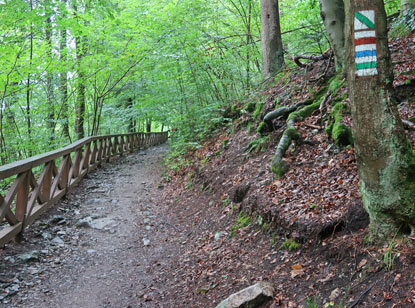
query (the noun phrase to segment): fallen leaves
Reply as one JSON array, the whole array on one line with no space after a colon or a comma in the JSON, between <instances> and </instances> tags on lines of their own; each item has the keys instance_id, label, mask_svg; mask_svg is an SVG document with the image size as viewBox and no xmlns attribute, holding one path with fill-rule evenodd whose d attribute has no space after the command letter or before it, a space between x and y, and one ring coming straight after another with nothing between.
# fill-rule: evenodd
<instances>
[{"instance_id":1,"label":"fallen leaves","mask_svg":"<svg viewBox=\"0 0 415 308\"><path fill-rule=\"evenodd\" d=\"M305 272L305 270L301 264L296 264L291 266L291 278L294 278L298 276L302 276Z\"/></svg>"}]
</instances>

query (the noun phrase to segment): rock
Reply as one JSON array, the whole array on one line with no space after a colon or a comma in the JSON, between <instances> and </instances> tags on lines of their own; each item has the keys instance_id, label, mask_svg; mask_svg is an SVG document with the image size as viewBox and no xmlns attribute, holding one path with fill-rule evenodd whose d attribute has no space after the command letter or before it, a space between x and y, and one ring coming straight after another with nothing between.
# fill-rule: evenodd
<instances>
[{"instance_id":1,"label":"rock","mask_svg":"<svg viewBox=\"0 0 415 308\"><path fill-rule=\"evenodd\" d=\"M144 237L143 242L144 246L149 246L150 244L150 240L149 240L145 238Z\"/></svg>"},{"instance_id":2,"label":"rock","mask_svg":"<svg viewBox=\"0 0 415 308\"><path fill-rule=\"evenodd\" d=\"M220 232L216 232L214 236L214 240L217 241L218 241L222 238L225 233L226 232L221 231Z\"/></svg>"},{"instance_id":3,"label":"rock","mask_svg":"<svg viewBox=\"0 0 415 308\"><path fill-rule=\"evenodd\" d=\"M216 308L258 308L264 304L272 299L275 291L274 287L270 283L266 282L260 282L256 284L240 291L232 295L220 303Z\"/></svg>"},{"instance_id":4,"label":"rock","mask_svg":"<svg viewBox=\"0 0 415 308\"><path fill-rule=\"evenodd\" d=\"M231 194L232 196L232 200L234 203L238 203L242 202L246 195L250 187L250 185L248 184L243 184L236 186Z\"/></svg>"},{"instance_id":5,"label":"rock","mask_svg":"<svg viewBox=\"0 0 415 308\"><path fill-rule=\"evenodd\" d=\"M91 217L87 217L85 218L84 218L80 220L79 221L76 225L79 227L84 228L92 228L91 223L92 219Z\"/></svg>"},{"instance_id":6,"label":"rock","mask_svg":"<svg viewBox=\"0 0 415 308\"><path fill-rule=\"evenodd\" d=\"M334 301L336 299L341 295L341 291L340 288L337 288L333 290L330 295L329 298L330 301Z\"/></svg>"},{"instance_id":7,"label":"rock","mask_svg":"<svg viewBox=\"0 0 415 308\"><path fill-rule=\"evenodd\" d=\"M51 234L47 232L43 232L41 235L43 239L48 240L52 238L52 235Z\"/></svg>"},{"instance_id":8,"label":"rock","mask_svg":"<svg viewBox=\"0 0 415 308\"><path fill-rule=\"evenodd\" d=\"M64 246L64 241L58 236L56 236L51 242L59 246Z\"/></svg>"},{"instance_id":9,"label":"rock","mask_svg":"<svg viewBox=\"0 0 415 308\"><path fill-rule=\"evenodd\" d=\"M54 216L49 220L49 224L54 224L61 225L66 223L66 219L62 216Z\"/></svg>"},{"instance_id":10,"label":"rock","mask_svg":"<svg viewBox=\"0 0 415 308\"><path fill-rule=\"evenodd\" d=\"M26 253L18 255L17 258L18 259L23 262L25 263L31 261L38 261L39 259L40 254L39 251L35 250L32 251L27 253Z\"/></svg>"}]
</instances>

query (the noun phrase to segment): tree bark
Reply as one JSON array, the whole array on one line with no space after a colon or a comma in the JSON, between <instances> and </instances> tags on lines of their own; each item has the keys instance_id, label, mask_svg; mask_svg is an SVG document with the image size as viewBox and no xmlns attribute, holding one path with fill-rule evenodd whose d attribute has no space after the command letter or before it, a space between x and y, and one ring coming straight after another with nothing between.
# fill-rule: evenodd
<instances>
[{"instance_id":1,"label":"tree bark","mask_svg":"<svg viewBox=\"0 0 415 308\"><path fill-rule=\"evenodd\" d=\"M353 121L353 135L355 139L355 153L358 166L360 185L360 190L364 206L370 217L369 235L372 241L382 241L403 231L414 230L415 218L415 156L405 134L402 122L399 116L396 103L392 98L393 88L392 84L393 78L392 63L388 47L386 15L383 0L345 0L346 20L346 63L348 85ZM362 53L372 53L372 57L360 58Z\"/></svg>"},{"instance_id":2,"label":"tree bark","mask_svg":"<svg viewBox=\"0 0 415 308\"><path fill-rule=\"evenodd\" d=\"M146 132L151 132L151 123L152 125L151 121L152 123L151 119L146 119L145 122Z\"/></svg>"},{"instance_id":3,"label":"tree bark","mask_svg":"<svg viewBox=\"0 0 415 308\"><path fill-rule=\"evenodd\" d=\"M75 109L76 116L75 119L75 132L79 140L85 137L84 125L85 115L85 102L86 96L85 75L82 66L82 60L84 53L84 48L83 44L85 43L81 36L77 36L75 40L78 71L78 82L77 97Z\"/></svg>"},{"instance_id":4,"label":"tree bark","mask_svg":"<svg viewBox=\"0 0 415 308\"><path fill-rule=\"evenodd\" d=\"M261 0L261 34L262 56L262 75L263 81L278 73L284 64L283 50L279 17L279 13L278 0Z\"/></svg>"},{"instance_id":5,"label":"tree bark","mask_svg":"<svg viewBox=\"0 0 415 308\"><path fill-rule=\"evenodd\" d=\"M46 88L47 96L48 114L47 125L50 131L50 136L49 136L51 143L55 138L55 123L54 125L55 116L53 100L53 75L51 72L47 72L47 76L46 81L47 83ZM52 19L50 15L47 20L45 32L46 40L48 46L47 55L49 59L47 60L52 61Z\"/></svg>"},{"instance_id":6,"label":"tree bark","mask_svg":"<svg viewBox=\"0 0 415 308\"><path fill-rule=\"evenodd\" d=\"M329 37L334 53L335 58L336 70L341 71L344 65L344 55L345 57L344 48L345 44L344 29L345 16L343 0L320 0L320 13L325 26L326 31Z\"/></svg>"},{"instance_id":7,"label":"tree bark","mask_svg":"<svg viewBox=\"0 0 415 308\"><path fill-rule=\"evenodd\" d=\"M60 82L61 102L62 106L61 117L63 120L63 134L71 141L69 129L69 123L68 100L68 81L66 68L64 72L60 72ZM60 31L60 62L66 64L67 62L67 32L66 27ZM65 10L62 13L62 18L66 18ZM62 1L66 4L66 0Z\"/></svg>"}]
</instances>

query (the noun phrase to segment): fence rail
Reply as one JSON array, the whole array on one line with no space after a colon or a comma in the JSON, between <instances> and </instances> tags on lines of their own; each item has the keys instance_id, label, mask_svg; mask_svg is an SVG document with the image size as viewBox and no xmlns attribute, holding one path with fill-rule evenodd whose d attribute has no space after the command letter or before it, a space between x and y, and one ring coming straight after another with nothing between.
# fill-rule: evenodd
<instances>
[{"instance_id":1,"label":"fence rail","mask_svg":"<svg viewBox=\"0 0 415 308\"><path fill-rule=\"evenodd\" d=\"M7 243L13 238L22 234L26 226L30 225L44 212L74 187L88 173L98 167L101 163L106 162L112 157L128 152L162 143L168 139L168 132L160 133L136 133L113 135L87 137L63 148L5 165L0 167L0 175L1 187L7 186L2 182L8 178L15 177L5 193L0 195L0 247ZM33 170L40 167L40 173Z\"/></svg>"}]
</instances>

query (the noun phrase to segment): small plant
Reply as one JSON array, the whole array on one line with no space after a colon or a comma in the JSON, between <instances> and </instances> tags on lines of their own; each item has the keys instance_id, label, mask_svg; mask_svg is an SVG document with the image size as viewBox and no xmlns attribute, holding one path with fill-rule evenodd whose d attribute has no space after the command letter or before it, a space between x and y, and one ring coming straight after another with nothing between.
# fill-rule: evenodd
<instances>
[{"instance_id":1,"label":"small plant","mask_svg":"<svg viewBox=\"0 0 415 308\"><path fill-rule=\"evenodd\" d=\"M227 198L225 199L223 199L222 202L224 206L227 206L229 204L230 200Z\"/></svg>"},{"instance_id":2,"label":"small plant","mask_svg":"<svg viewBox=\"0 0 415 308\"><path fill-rule=\"evenodd\" d=\"M243 228L249 226L251 223L251 217L243 212L244 211L241 211L238 216L236 223L232 226L232 230L230 234L230 237L233 237L237 231L238 230L241 228Z\"/></svg>"},{"instance_id":3,"label":"small plant","mask_svg":"<svg viewBox=\"0 0 415 308\"><path fill-rule=\"evenodd\" d=\"M396 247L399 243L399 241L395 240L395 237L389 244L384 254L384 262L388 271L391 271L393 268L396 257L399 255L399 252Z\"/></svg>"},{"instance_id":4,"label":"small plant","mask_svg":"<svg viewBox=\"0 0 415 308\"><path fill-rule=\"evenodd\" d=\"M247 151L248 153L255 152L261 152L265 150L268 143L269 138L268 136L264 136L253 140L249 143Z\"/></svg>"},{"instance_id":5,"label":"small plant","mask_svg":"<svg viewBox=\"0 0 415 308\"><path fill-rule=\"evenodd\" d=\"M311 298L313 299L307 298L306 304L306 308L318 308L318 302L316 297Z\"/></svg>"},{"instance_id":6,"label":"small plant","mask_svg":"<svg viewBox=\"0 0 415 308\"><path fill-rule=\"evenodd\" d=\"M237 222L238 228L243 228L249 226L251 224L251 220L250 216L249 216L242 211L241 211L238 216Z\"/></svg>"},{"instance_id":7,"label":"small plant","mask_svg":"<svg viewBox=\"0 0 415 308\"><path fill-rule=\"evenodd\" d=\"M288 239L286 239L282 245L281 244L280 249L287 249L289 251L294 251L300 248L300 244L295 241L294 239L290 238Z\"/></svg>"},{"instance_id":8,"label":"small plant","mask_svg":"<svg viewBox=\"0 0 415 308\"><path fill-rule=\"evenodd\" d=\"M262 110L265 105L265 103L263 102L257 102L255 110L253 114L254 119L258 119L259 116Z\"/></svg>"}]
</instances>

